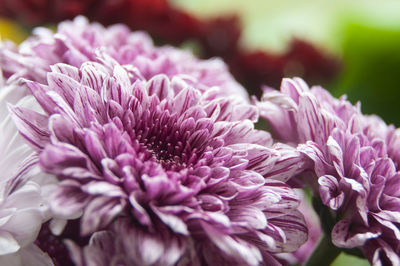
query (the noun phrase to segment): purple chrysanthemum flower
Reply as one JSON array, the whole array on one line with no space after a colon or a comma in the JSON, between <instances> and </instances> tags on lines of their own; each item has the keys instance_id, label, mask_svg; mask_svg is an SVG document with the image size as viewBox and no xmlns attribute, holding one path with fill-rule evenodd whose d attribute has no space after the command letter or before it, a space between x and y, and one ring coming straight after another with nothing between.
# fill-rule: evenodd
<instances>
[{"instance_id":1,"label":"purple chrysanthemum flower","mask_svg":"<svg viewBox=\"0 0 400 266\"><path fill-rule=\"evenodd\" d=\"M281 92L266 90L262 101L257 103L262 116L270 123L278 137L282 140L293 145L298 145L298 149L310 158L313 163L312 170L318 178L311 180L307 180L319 195L323 203L334 211L335 224L331 233L332 240L335 245L342 248L350 248L359 247L373 265L400 265L400 241L400 175L399 171L400 155L400 132L392 126L387 126L379 117L362 115L359 105L353 106L345 98L335 99L326 91L319 87L308 88L302 79L286 80L282 83Z\"/></svg>"},{"instance_id":2,"label":"purple chrysanthemum flower","mask_svg":"<svg viewBox=\"0 0 400 266\"><path fill-rule=\"evenodd\" d=\"M220 98L222 87L212 87L204 90L192 87L198 85L178 74L171 77L161 74L148 79L134 65L121 65L102 50L96 52L96 61L82 63L79 68L65 64L53 65L45 83L26 81L27 86L43 109L44 115L27 108L13 107L13 113L18 129L37 151L42 169L46 172L57 176L61 182L52 196L51 207L57 217L81 217L81 234L87 235L104 230L113 236L116 247L108 259L117 261L122 255L126 265L172 265L190 260L194 263L216 265L238 264L243 265L276 264L274 253L295 251L306 239L306 228L302 215L296 210L300 197L283 182L295 171L294 159L298 154L285 145L273 146L269 133L255 130L253 123L258 115L255 108L236 96ZM97 248L89 248L80 264L89 266L96 260ZM121 224L116 230L114 224Z\"/></svg>"},{"instance_id":3,"label":"purple chrysanthemum flower","mask_svg":"<svg viewBox=\"0 0 400 266\"><path fill-rule=\"evenodd\" d=\"M79 68L84 62L93 60L97 57L95 49L100 48L122 65L128 65L145 79L150 80L155 74L164 74L170 77L179 76L187 82L202 91L214 86L222 87L221 94L228 96L234 94L247 100L247 94L244 88L235 81L227 69L227 67L220 59L200 60L194 57L190 52L168 46L154 47L151 38L143 32L132 33L125 25L116 25L105 28L101 25L96 23L90 24L86 18L78 17L71 21L67 21L59 24L56 34L45 28L38 28L34 30L35 35L25 41L18 47L9 42L2 42L0 49L0 64L6 77L13 75L21 76L42 83L46 82L46 75L50 70L50 66L57 63L65 63Z\"/></svg>"}]
</instances>

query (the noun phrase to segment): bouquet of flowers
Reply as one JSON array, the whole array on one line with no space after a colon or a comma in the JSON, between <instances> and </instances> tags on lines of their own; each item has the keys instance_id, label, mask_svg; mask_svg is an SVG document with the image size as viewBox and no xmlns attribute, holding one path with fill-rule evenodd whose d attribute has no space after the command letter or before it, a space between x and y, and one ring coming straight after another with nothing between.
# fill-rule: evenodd
<instances>
[{"instance_id":1,"label":"bouquet of flowers","mask_svg":"<svg viewBox=\"0 0 400 266\"><path fill-rule=\"evenodd\" d=\"M132 32L124 25L114 25L106 28L83 17L60 23L56 33L44 28L36 28L33 35L18 46L6 41L1 42L0 53L1 82L0 93L0 167L1 171L0 224L0 265L100 265L284 265L302 263L309 265L322 265L330 262L342 251L365 257L374 265L400 265L400 176L400 132L377 117L362 115L359 105L353 106L345 98L335 99L321 87L310 87L300 78L282 80L280 92L265 86L262 99L250 98L244 88L234 80L220 59L199 60L189 52L168 46L156 47L144 32ZM306 186L311 192L316 215L299 190ZM270 124L270 132L255 127L258 120Z\"/></svg>"}]
</instances>

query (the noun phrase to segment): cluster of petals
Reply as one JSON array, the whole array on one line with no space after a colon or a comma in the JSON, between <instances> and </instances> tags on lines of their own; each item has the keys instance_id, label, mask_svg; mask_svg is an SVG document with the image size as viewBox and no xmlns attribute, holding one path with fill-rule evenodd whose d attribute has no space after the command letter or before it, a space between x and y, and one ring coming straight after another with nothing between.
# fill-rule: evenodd
<instances>
[{"instance_id":1,"label":"cluster of petals","mask_svg":"<svg viewBox=\"0 0 400 266\"><path fill-rule=\"evenodd\" d=\"M322 234L322 230L320 220L318 215L314 209L308 196L300 190L296 191L302 196L302 200L300 205L299 205L298 209L304 216L308 231L308 239L299 249L294 252L290 253L282 253L277 255L284 263L284 265L301 265L305 264L310 257L317 245L321 238Z\"/></svg>"},{"instance_id":2,"label":"cluster of petals","mask_svg":"<svg viewBox=\"0 0 400 266\"><path fill-rule=\"evenodd\" d=\"M23 99L35 99L35 109L28 104L10 106L13 119L20 133L29 144L42 170L50 176L56 176L59 181L48 200L53 217L68 219L80 218L82 236L92 236L89 246L82 249L72 242L68 242L76 265L98 265L99 253L110 254L99 265L185 265L189 263L216 265L238 264L242 265L279 264L274 254L294 251L307 239L307 231L302 215L297 209L300 198L285 182L298 168L298 151L284 144L273 144L268 132L254 130L254 122L259 118L257 109L246 102L244 89L232 79L223 63L217 60L200 61L188 53L169 47L154 48L148 37L141 33L132 33L120 25L105 28L97 24L90 24L80 16L72 22L61 23L56 34L44 29L36 29L37 35L17 47L9 43L3 43L0 49L0 65L6 77L12 80L24 77L19 89L30 95Z\"/></svg>"},{"instance_id":3,"label":"cluster of petals","mask_svg":"<svg viewBox=\"0 0 400 266\"><path fill-rule=\"evenodd\" d=\"M40 182L44 175L36 164L38 159L31 148L18 133L7 107L6 103L20 104L20 100L26 102L30 100L25 98L21 100L26 94L24 89L20 88L17 83L5 84L4 80L1 76L0 101L0 167L1 171L0 178L0 264L20 266L25 265L29 266L38 265L51 265L51 261L49 257L38 248L34 243L43 222L49 218L49 207L44 194L45 186Z\"/></svg>"},{"instance_id":4,"label":"cluster of petals","mask_svg":"<svg viewBox=\"0 0 400 266\"><path fill-rule=\"evenodd\" d=\"M360 248L373 265L400 265L400 239L400 192L400 174L399 170L400 156L400 132L392 125L388 126L379 117L362 115L359 104L354 106L343 97L339 99L333 98L327 91L320 87L309 88L302 79L285 79L282 83L280 92L266 88L261 102L257 102L260 111L260 115L268 121L277 136L284 142L294 146L310 159L309 170L316 174L316 178L311 177L307 180L319 195L323 203L334 211L336 221L331 233L332 240L335 245L342 248Z\"/></svg>"}]
</instances>

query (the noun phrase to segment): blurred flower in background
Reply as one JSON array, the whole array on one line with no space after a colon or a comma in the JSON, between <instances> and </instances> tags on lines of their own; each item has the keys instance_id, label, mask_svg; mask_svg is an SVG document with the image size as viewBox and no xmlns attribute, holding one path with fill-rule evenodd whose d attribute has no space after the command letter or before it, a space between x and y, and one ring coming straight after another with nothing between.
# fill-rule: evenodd
<instances>
[{"instance_id":1,"label":"blurred flower in background","mask_svg":"<svg viewBox=\"0 0 400 266\"><path fill-rule=\"evenodd\" d=\"M0 2L0 15L18 20L23 25L29 27L52 23L56 23L66 19L71 19L80 13L86 16L91 20L95 20L107 25L118 23L124 23L134 30L144 30L148 32L160 43L170 43L175 45L188 44L194 45L199 56L204 58L221 57L227 62L236 79L246 87L251 94L261 95L260 86L264 84L274 87L278 87L283 76L301 76L313 83L321 83L325 85L337 75L340 65L338 58L330 55L310 43L300 39L293 39L288 50L279 54L260 49L253 51L243 48L240 43L242 35L242 19L239 12L234 13L238 15L217 14L212 18L199 18L195 15L173 5L175 1L157 0L145 0L97 1L93 0L87 1L52 1L48 0L36 1L23 0L17 1L4 1Z\"/></svg>"}]
</instances>

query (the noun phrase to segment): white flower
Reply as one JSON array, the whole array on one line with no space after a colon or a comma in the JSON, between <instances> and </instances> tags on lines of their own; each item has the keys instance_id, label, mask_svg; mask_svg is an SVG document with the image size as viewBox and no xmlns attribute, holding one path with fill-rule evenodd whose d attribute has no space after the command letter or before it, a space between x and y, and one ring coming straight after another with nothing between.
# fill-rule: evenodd
<instances>
[{"instance_id":1,"label":"white flower","mask_svg":"<svg viewBox=\"0 0 400 266\"><path fill-rule=\"evenodd\" d=\"M43 175L40 171L36 163L37 159L34 155L34 151L19 134L10 116L7 105L8 103L17 105L26 104L29 106L29 98L20 99L27 95L23 86L18 86L16 80L4 85L3 79L0 81L0 170L0 265L25 265L52 265L51 259L36 246L33 244L43 223L50 218L48 205L44 197L46 189L41 188L40 180L43 179Z\"/></svg>"}]
</instances>

